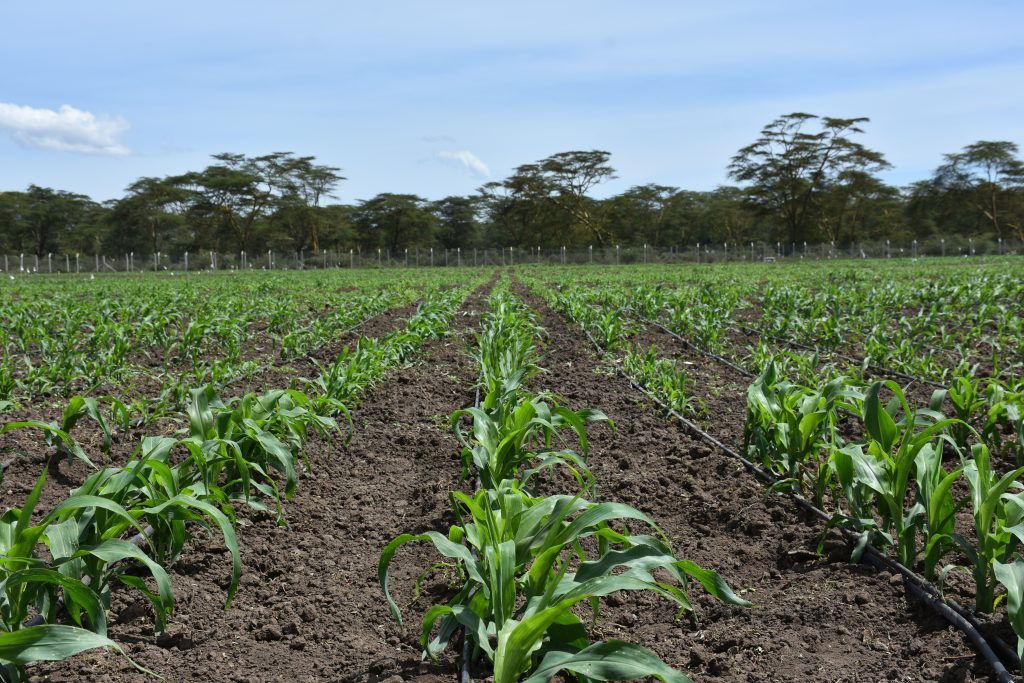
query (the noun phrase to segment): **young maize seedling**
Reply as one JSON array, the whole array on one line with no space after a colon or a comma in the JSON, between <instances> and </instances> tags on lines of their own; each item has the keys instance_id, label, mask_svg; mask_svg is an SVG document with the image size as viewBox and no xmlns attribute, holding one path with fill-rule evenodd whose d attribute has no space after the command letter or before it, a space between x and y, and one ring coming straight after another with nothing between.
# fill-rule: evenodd
<instances>
[{"instance_id":1,"label":"young maize seedling","mask_svg":"<svg viewBox=\"0 0 1024 683\"><path fill-rule=\"evenodd\" d=\"M495 683L515 683L525 675L534 680L563 668L601 680L618 679L628 670L631 677L655 675L678 681L688 680L674 673L647 650L613 641L591 646L582 620L571 608L586 601L596 619L599 598L619 591L648 590L676 603L682 611L693 609L686 591L691 580L699 581L713 596L731 604L746 605L717 574L675 557L662 532L645 514L619 503L591 503L577 496L531 497L513 480L505 480L494 489L482 489L472 496L459 492L452 495L457 519L462 520L445 534L434 532L396 537L382 552L378 570L379 579L393 616L402 625L401 613L388 588L388 569L397 549L412 541L430 541L441 554L455 561L461 569L465 584L447 604L435 605L425 613L420 637L425 654L433 658L446 648L459 626L463 627L476 652L492 663ZM634 535L614 529L632 520L654 529L654 535ZM597 542L597 554L589 555L582 541L589 538ZM630 660L635 668L622 668Z\"/></svg>"},{"instance_id":2,"label":"young maize seedling","mask_svg":"<svg viewBox=\"0 0 1024 683\"><path fill-rule=\"evenodd\" d=\"M946 432L954 421L932 411L912 409L899 386L893 381L872 383L863 401L862 416L867 433L866 444L855 444L841 450L841 455L852 461L841 469L875 496L875 511L879 519L878 528L880 537L897 548L899 561L910 568L914 565L917 554L916 534L930 520L936 520L938 528L925 531L926 538L940 538L947 529L946 504L940 483L928 489L935 498L928 500L934 511L928 512L921 500L908 501L915 471L922 482L933 481L939 473L933 468L941 466L942 443L947 442L956 447ZM884 386L895 395L889 405L882 405L879 393ZM928 467L917 466L918 461L935 461ZM903 419L895 420L901 410Z\"/></svg>"},{"instance_id":3,"label":"young maize seedling","mask_svg":"<svg viewBox=\"0 0 1024 683\"><path fill-rule=\"evenodd\" d=\"M485 488L496 488L502 481L519 478L525 483L535 474L555 466L568 466L581 487L590 489L592 477L585 461L588 445L584 426L586 422L605 421L613 425L604 413L589 409L574 411L544 397L525 397L511 401L502 401L500 395L493 393L486 396L482 406L456 411L449 422L462 447L463 478L468 477L471 466L475 467ZM581 450L579 455L569 450L552 447L562 428L571 429ZM463 416L472 417L472 426L467 433L461 424ZM523 470L525 466L532 463L533 467Z\"/></svg>"},{"instance_id":4,"label":"young maize seedling","mask_svg":"<svg viewBox=\"0 0 1024 683\"><path fill-rule=\"evenodd\" d=\"M37 543L53 526L52 514L41 525L31 526L31 518L46 479L44 471L21 509L13 508L6 511L0 519L0 676L3 680L15 682L27 680L25 665L42 660L61 660L88 649L108 647L127 657L122 649L106 636L105 603L93 588L63 571L65 565L59 565L57 570L48 568L36 552ZM59 599L63 600L64 609L73 623L69 625L55 624ZM45 624L25 626L31 610L42 616ZM140 671L149 672L128 659Z\"/></svg>"},{"instance_id":5,"label":"young maize seedling","mask_svg":"<svg viewBox=\"0 0 1024 683\"><path fill-rule=\"evenodd\" d=\"M672 409L686 417L699 418L706 415L706 409L699 397L695 395L693 382L679 366L672 360L660 358L656 348L653 344L648 351L642 354L632 350L628 351L623 358L623 368L626 373L646 389L654 394Z\"/></svg>"},{"instance_id":6,"label":"young maize seedling","mask_svg":"<svg viewBox=\"0 0 1024 683\"><path fill-rule=\"evenodd\" d=\"M952 534L953 539L970 560L970 568L975 584L975 608L977 612L992 613L996 603L995 591L997 582L994 573L995 564L1010 562L1015 548L1024 541L1024 486L1017 480L1024 472L1024 466L1000 476L992 467L989 450L983 443L972 446L972 456L964 460L963 471L970 489L971 509L977 546L959 534Z\"/></svg>"}]
</instances>

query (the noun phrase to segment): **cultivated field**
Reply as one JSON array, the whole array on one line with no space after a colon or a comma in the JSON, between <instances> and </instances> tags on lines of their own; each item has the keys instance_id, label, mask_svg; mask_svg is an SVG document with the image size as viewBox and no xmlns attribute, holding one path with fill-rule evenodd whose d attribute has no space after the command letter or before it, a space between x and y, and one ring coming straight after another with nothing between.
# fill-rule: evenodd
<instances>
[{"instance_id":1,"label":"cultivated field","mask_svg":"<svg viewBox=\"0 0 1024 683\"><path fill-rule=\"evenodd\" d=\"M0 292L0 496L0 674L5 680L202 681L454 681L461 675L503 683L571 678L724 681L1008 680L1020 674L1017 634L1024 635L1024 347L1024 266L1018 259L677 266L467 268L27 277L5 281Z\"/></svg>"}]
</instances>

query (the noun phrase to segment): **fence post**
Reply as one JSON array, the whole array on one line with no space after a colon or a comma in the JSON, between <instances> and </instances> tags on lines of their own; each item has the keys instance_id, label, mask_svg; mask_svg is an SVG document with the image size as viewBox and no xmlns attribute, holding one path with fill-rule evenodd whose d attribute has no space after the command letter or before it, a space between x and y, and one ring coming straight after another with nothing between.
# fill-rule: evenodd
<instances>
[{"instance_id":1,"label":"fence post","mask_svg":"<svg viewBox=\"0 0 1024 683\"><path fill-rule=\"evenodd\" d=\"M589 244L588 248L589 252L589 262L592 266L593 262L593 246Z\"/></svg>"},{"instance_id":2,"label":"fence post","mask_svg":"<svg viewBox=\"0 0 1024 683\"><path fill-rule=\"evenodd\" d=\"M48 273L52 273L52 253L48 253L47 257L48 265Z\"/></svg>"},{"instance_id":3,"label":"fence post","mask_svg":"<svg viewBox=\"0 0 1024 683\"><path fill-rule=\"evenodd\" d=\"M616 265L620 265L620 249L619 245L616 245L615 247L616 261Z\"/></svg>"},{"instance_id":4,"label":"fence post","mask_svg":"<svg viewBox=\"0 0 1024 683\"><path fill-rule=\"evenodd\" d=\"M727 241L725 241L723 247L724 245L724 255L723 262L727 262L728 260L728 245Z\"/></svg>"},{"instance_id":5,"label":"fence post","mask_svg":"<svg viewBox=\"0 0 1024 683\"><path fill-rule=\"evenodd\" d=\"M457 266L461 266L461 247L457 247Z\"/></svg>"},{"instance_id":6,"label":"fence post","mask_svg":"<svg viewBox=\"0 0 1024 683\"><path fill-rule=\"evenodd\" d=\"M70 273L70 271L69 254L65 253L66 261L66 266L65 271L66 273ZM5 254L5 272L7 269L7 258Z\"/></svg>"},{"instance_id":7,"label":"fence post","mask_svg":"<svg viewBox=\"0 0 1024 683\"><path fill-rule=\"evenodd\" d=\"M434 263L434 249L432 246L430 249L430 266L433 267Z\"/></svg>"},{"instance_id":8,"label":"fence post","mask_svg":"<svg viewBox=\"0 0 1024 683\"><path fill-rule=\"evenodd\" d=\"M513 266L514 264L514 253L513 251L514 247L510 246L509 253L510 251L509 260L509 266Z\"/></svg>"},{"instance_id":9,"label":"fence post","mask_svg":"<svg viewBox=\"0 0 1024 683\"><path fill-rule=\"evenodd\" d=\"M76 273L80 273L80 268L79 253L76 252Z\"/></svg>"},{"instance_id":10,"label":"fence post","mask_svg":"<svg viewBox=\"0 0 1024 683\"><path fill-rule=\"evenodd\" d=\"M941 246L941 255L944 256L946 255L945 248L945 240L944 238L940 238Z\"/></svg>"}]
</instances>

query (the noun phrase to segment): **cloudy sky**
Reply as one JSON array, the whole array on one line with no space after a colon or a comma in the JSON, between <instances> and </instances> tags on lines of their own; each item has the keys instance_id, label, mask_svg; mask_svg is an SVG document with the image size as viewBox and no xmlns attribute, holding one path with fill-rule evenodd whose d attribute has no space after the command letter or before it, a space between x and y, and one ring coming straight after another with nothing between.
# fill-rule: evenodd
<instances>
[{"instance_id":1,"label":"cloudy sky","mask_svg":"<svg viewBox=\"0 0 1024 683\"><path fill-rule=\"evenodd\" d=\"M776 116L794 111L872 119L861 142L882 151L895 166L886 178L899 185L927 176L945 154L979 139L1024 141L1024 1L900 1L835 3L786 1L638 2L354 2L78 2L61 0L45 3L1 3L0 13L0 190L25 188L31 183L112 199L140 175L160 176L204 167L213 153L292 151L344 169L340 200L364 199L384 191L416 193L429 198L473 192L482 182L506 177L515 166L570 149L608 149L620 177L600 190L605 195L647 181L704 190L725 182L728 158Z\"/></svg>"}]
</instances>

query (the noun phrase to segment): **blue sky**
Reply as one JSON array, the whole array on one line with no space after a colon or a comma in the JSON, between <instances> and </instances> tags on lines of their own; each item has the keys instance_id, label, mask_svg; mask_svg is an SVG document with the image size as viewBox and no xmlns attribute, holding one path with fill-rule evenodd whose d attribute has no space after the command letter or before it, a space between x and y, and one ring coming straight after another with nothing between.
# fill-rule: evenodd
<instances>
[{"instance_id":1,"label":"blue sky","mask_svg":"<svg viewBox=\"0 0 1024 683\"><path fill-rule=\"evenodd\" d=\"M136 2L1 3L0 16L0 190L23 189L31 183L114 199L137 177L166 175L204 167L213 153L292 151L344 169L338 199L348 202L389 191L415 193L429 198L472 193L481 183L506 177L517 166L569 149L607 149L620 178L598 189L602 196L648 181L702 191L726 182L728 159L774 117L794 111L872 119L860 141L883 152L895 167L885 178L900 185L928 176L944 154L980 139L1024 142L1024 2L983 2L583 2L213 2Z\"/></svg>"}]
</instances>

